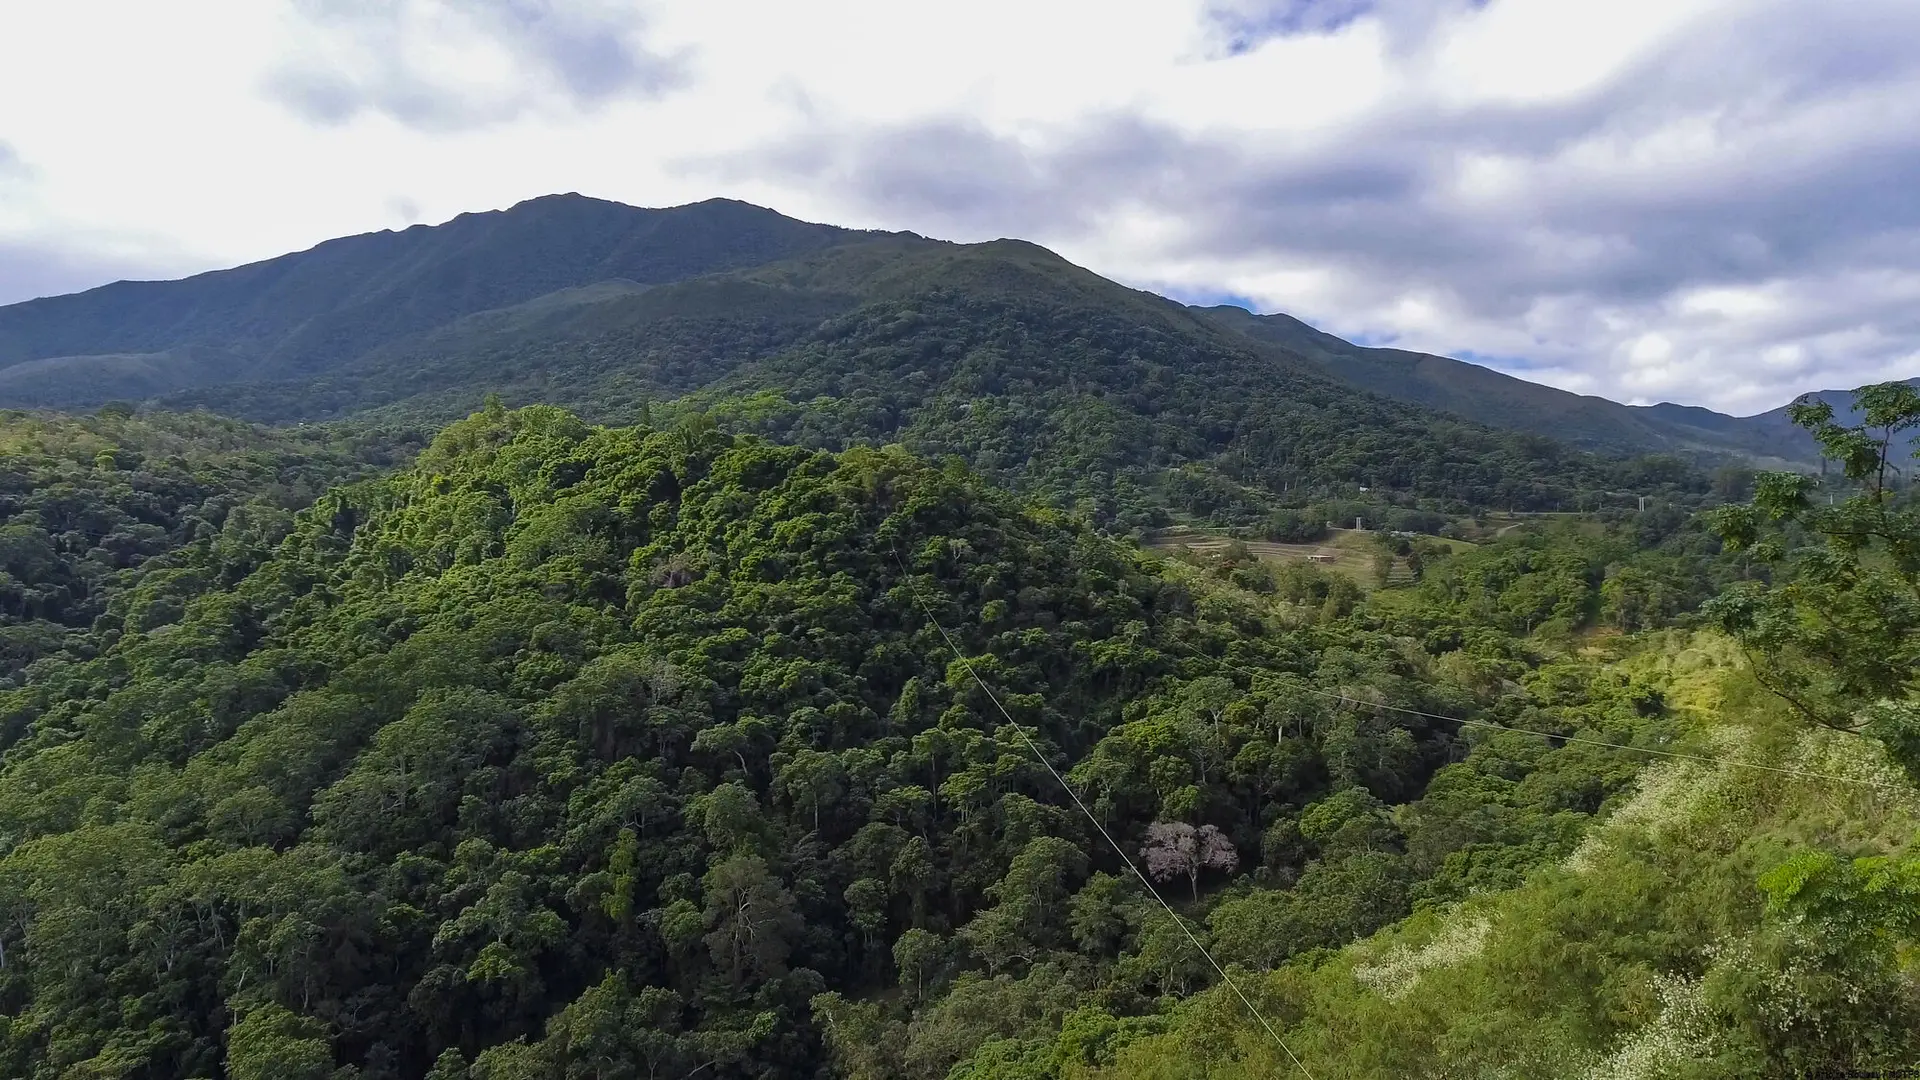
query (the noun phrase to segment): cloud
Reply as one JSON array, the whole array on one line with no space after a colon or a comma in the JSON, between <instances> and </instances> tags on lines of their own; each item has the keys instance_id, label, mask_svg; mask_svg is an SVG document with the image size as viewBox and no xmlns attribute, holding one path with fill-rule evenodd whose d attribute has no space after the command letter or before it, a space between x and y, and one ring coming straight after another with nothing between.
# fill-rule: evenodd
<instances>
[{"instance_id":1,"label":"cloud","mask_svg":"<svg viewBox=\"0 0 1920 1080\"><path fill-rule=\"evenodd\" d=\"M1530 377L1632 400L1677 399L1759 411L1811 387L1920 373L1920 53L1902 46L1920 36L1920 6L1870 0L1811 19L1800 5L1767 2L1702 13L1614 49L1614 62L1573 78L1550 64L1532 75L1483 70L1476 86L1456 66L1459 55L1501 56L1502 18L1518 30L1518 3L1427 5L1422 8L1330 2L1240 5L1242 49L1212 65L1255 64L1274 38L1369 34L1385 53L1401 47L1380 20L1426 18L1419 41L1393 64L1400 87L1374 109L1317 134L1155 117L1150 109L1118 110L996 130L959 114L901 123L821 125L727 164L703 163L725 177L767 170L807 190L829 189L860 212L966 237L1016 233L1055 246L1083 263L1133 283L1193 296L1240 294L1346 334L1432 351L1514 357Z\"/></svg>"},{"instance_id":2,"label":"cloud","mask_svg":"<svg viewBox=\"0 0 1920 1080\"><path fill-rule=\"evenodd\" d=\"M30 168L15 149L4 140L0 140L0 181L15 180L27 177L30 173Z\"/></svg>"},{"instance_id":3,"label":"cloud","mask_svg":"<svg viewBox=\"0 0 1920 1080\"><path fill-rule=\"evenodd\" d=\"M387 207L391 215L404 225L411 226L421 221L421 208L417 201L407 196L397 195L388 200Z\"/></svg>"},{"instance_id":4,"label":"cloud","mask_svg":"<svg viewBox=\"0 0 1920 1080\"><path fill-rule=\"evenodd\" d=\"M1202 11L1203 28L1215 45L1229 55L1239 55L1275 38L1336 33L1366 17L1384 28L1395 51L1404 51L1423 43L1450 13L1484 7L1489 0L1209 0Z\"/></svg>"},{"instance_id":5,"label":"cloud","mask_svg":"<svg viewBox=\"0 0 1920 1080\"><path fill-rule=\"evenodd\" d=\"M512 119L544 108L590 110L622 97L655 98L681 86L686 78L685 56L652 51L645 41L645 14L629 4L600 0L295 0L300 30L295 50L265 77L267 93L307 121L339 125L366 113L383 114L407 126L433 131L460 130Z\"/></svg>"},{"instance_id":6,"label":"cloud","mask_svg":"<svg viewBox=\"0 0 1920 1080\"><path fill-rule=\"evenodd\" d=\"M0 240L0 305L80 291L118 280L149 280L176 276L183 270L179 261L75 250L55 240Z\"/></svg>"},{"instance_id":7,"label":"cloud","mask_svg":"<svg viewBox=\"0 0 1920 1080\"><path fill-rule=\"evenodd\" d=\"M982 0L968 3L585 0L211 0L199 5L123 4L112 35L93 34L89 6L25 5L0 38L0 131L34 175L0 180L0 243L112 276L120 264L210 269L303 248L331 236L446 218L563 190L658 207L725 194L813 220L971 240L1021 236L1125 283L1190 298L1241 297L1355 339L1475 358L1582 392L1760 410L1808 389L1920 371L1920 52L1920 7L1909 0L1859 0L1817 8L1789 0Z\"/></svg>"}]
</instances>

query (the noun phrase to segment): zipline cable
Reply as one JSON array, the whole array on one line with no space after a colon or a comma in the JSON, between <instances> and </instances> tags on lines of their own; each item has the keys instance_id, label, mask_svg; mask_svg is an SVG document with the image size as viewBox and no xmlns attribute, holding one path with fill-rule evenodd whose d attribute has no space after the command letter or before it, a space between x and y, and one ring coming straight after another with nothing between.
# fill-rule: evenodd
<instances>
[{"instance_id":1,"label":"zipline cable","mask_svg":"<svg viewBox=\"0 0 1920 1080\"><path fill-rule=\"evenodd\" d=\"M1030 752L1054 778L1154 899L1158 901L1176 925L1271 1037L1295 1067L1310 1080L1314 1080L1313 1075L1288 1046L1276 1030L1153 885L1132 859L1085 804L1075 790L1049 761L1020 724L1016 722L935 615L914 583L911 572L896 547L893 553L903 572L903 580L917 604L956 657L1025 744Z\"/></svg>"}]
</instances>

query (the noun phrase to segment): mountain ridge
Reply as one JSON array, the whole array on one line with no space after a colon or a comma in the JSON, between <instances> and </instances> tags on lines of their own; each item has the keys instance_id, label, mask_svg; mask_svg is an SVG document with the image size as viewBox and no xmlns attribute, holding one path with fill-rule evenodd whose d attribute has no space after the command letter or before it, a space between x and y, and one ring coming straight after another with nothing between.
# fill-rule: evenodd
<instances>
[{"instance_id":1,"label":"mountain ridge","mask_svg":"<svg viewBox=\"0 0 1920 1080\"><path fill-rule=\"evenodd\" d=\"M335 238L300 252L173 281L127 282L0 307L0 405L86 408L117 398L206 406L268 421L311 420L459 390L505 389L523 383L527 356L578 348L599 353L595 378L638 378L656 392L685 393L726 380L741 363L792 342L824 317L911 294L1046 292L1155 324L1175 318L1175 333L1219 335L1275 364L1317 371L1353 388L1490 427L1532 433L1605 454L1672 453L1708 462L1738 457L1766 467L1804 467L1817 459L1811 439L1784 419L1784 408L1742 418L1675 403L1633 406L1537 384L1465 361L1404 350L1358 346L1282 313L1261 315L1236 306L1195 307L1111 281L1031 242L1008 237L975 245L805 222L739 200L713 199L666 208L639 208L568 192L525 200L505 209L463 213L446 222ZM694 323L712 329L732 301L759 324L753 343L701 338ZM688 332L666 377L646 375L654 331L667 322ZM458 403L437 406L436 420L450 418L475 404L468 392Z\"/></svg>"},{"instance_id":2,"label":"mountain ridge","mask_svg":"<svg viewBox=\"0 0 1920 1080\"><path fill-rule=\"evenodd\" d=\"M247 378L306 374L399 335L429 328L464 315L523 302L554 291L617 278L654 283L767 262L864 234L793 219L747 203L718 199L652 210L571 194L528 199L507 209L463 214L440 225L367 233L327 240L303 251L173 281L117 282L84 292L0 306L0 395L10 389L4 373L19 363L37 360L75 364L79 358L114 355L157 356L187 344L237 351L246 357ZM224 380L185 368L170 373L178 389ZM25 404L66 404L52 399Z\"/></svg>"},{"instance_id":3,"label":"mountain ridge","mask_svg":"<svg viewBox=\"0 0 1920 1080\"><path fill-rule=\"evenodd\" d=\"M1578 394L1522 379L1478 364L1442 356L1387 347L1359 346L1283 313L1261 315L1231 304L1198 309L1211 319L1238 332L1290 348L1355 382L1392 396L1490 424L1549 434L1588 448L1618 450L1658 450L1683 453L1740 453L1768 466L1787 467L1814 459L1815 449L1811 437L1789 423L1773 423L1776 413L1784 420L1784 406L1750 418L1730 416L1703 407L1666 403L1648 406L1627 405L1598 395ZM1828 396L1849 391L1819 391Z\"/></svg>"}]
</instances>

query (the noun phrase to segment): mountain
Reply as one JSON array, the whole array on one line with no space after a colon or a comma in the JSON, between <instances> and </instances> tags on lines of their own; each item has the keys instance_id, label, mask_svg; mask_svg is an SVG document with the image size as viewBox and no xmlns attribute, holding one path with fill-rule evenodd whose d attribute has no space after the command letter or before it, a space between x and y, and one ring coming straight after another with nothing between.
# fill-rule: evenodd
<instances>
[{"instance_id":1,"label":"mountain","mask_svg":"<svg viewBox=\"0 0 1920 1080\"><path fill-rule=\"evenodd\" d=\"M1201 309L1206 318L1224 327L1314 361L1339 378L1396 399L1447 412L1488 425L1545 434L1585 448L1618 453L1658 451L1696 456L1740 456L1769 467L1798 467L1818 459L1812 438L1786 420L1784 410L1742 419L1699 407L1667 403L1632 407L1593 395L1579 395L1507 375L1482 366L1441 356L1396 349L1358 346L1283 314L1258 315L1239 307L1225 305ZM1838 398L1850 403L1848 392L1832 392Z\"/></svg>"},{"instance_id":2,"label":"mountain","mask_svg":"<svg viewBox=\"0 0 1920 1080\"><path fill-rule=\"evenodd\" d=\"M759 207L722 199L654 211L569 194L526 201L504 211L464 214L444 224L345 237L271 260L168 282L120 282L77 294L40 299L0 308L0 404L83 406L114 397L143 398L187 387L314 375L398 338L478 312L519 304L560 290L609 281L651 285L790 257L864 235L853 231L800 222Z\"/></svg>"},{"instance_id":3,"label":"mountain","mask_svg":"<svg viewBox=\"0 0 1920 1080\"><path fill-rule=\"evenodd\" d=\"M1812 459L1811 442L1790 427L1675 406L1638 408L1555 390L1444 357L1356 346L1284 315L1257 316L1237 308L1192 308L1103 279L1037 246L1013 240L967 245L811 224L726 199L652 211L566 194L408 230L344 238L273 260L172 282L127 283L0 308L0 405L92 406L111 399L149 400L278 423L384 415L437 425L475 409L486 393L564 404L596 420L622 420L674 398L755 400L752 424L825 447L897 438L928 452L955 452L1009 481L1050 469L1070 501L1125 502L1106 479L1127 472L1122 487L1202 488L1159 500L1200 513L1244 510L1296 492L1371 489L1515 508L1570 504L1578 491L1645 494L1674 479L1600 474L1564 449L1798 465ZM1518 442L1498 430L1546 437Z\"/></svg>"},{"instance_id":4,"label":"mountain","mask_svg":"<svg viewBox=\"0 0 1920 1080\"><path fill-rule=\"evenodd\" d=\"M1006 240L968 246L892 235L850 242L797 259L643 289L614 284L557 294L396 341L320 380L204 388L168 400L269 420L374 414L437 423L477 407L488 390L513 400L557 402L598 420L627 420L674 398L707 409L731 428L830 450L862 442L900 442L929 455L956 454L1000 481L1085 510L1103 523L1154 525L1166 511L1246 521L1277 501L1373 490L1375 499L1422 498L1526 509L1572 505L1584 491L1666 492L1693 483L1674 463L1630 464L1583 455L1558 442L1487 429L1345 385L1307 360L1220 329L1174 301L1114 284L1032 244Z\"/></svg>"},{"instance_id":5,"label":"mountain","mask_svg":"<svg viewBox=\"0 0 1920 1080\"><path fill-rule=\"evenodd\" d=\"M1784 440L1793 439L1812 445L1810 437L1793 423L1788 414L1788 406L1741 419L1741 423ZM1803 395L1798 401L1822 401L1832 406L1836 420L1842 423L1858 423L1860 417L1854 401L1854 390L1826 390ZM1920 454L1920 430L1908 430L1894 436L1895 457L1904 460ZM1905 382L1920 389L1920 377ZM1676 406L1660 406L1669 409L1680 408Z\"/></svg>"}]
</instances>

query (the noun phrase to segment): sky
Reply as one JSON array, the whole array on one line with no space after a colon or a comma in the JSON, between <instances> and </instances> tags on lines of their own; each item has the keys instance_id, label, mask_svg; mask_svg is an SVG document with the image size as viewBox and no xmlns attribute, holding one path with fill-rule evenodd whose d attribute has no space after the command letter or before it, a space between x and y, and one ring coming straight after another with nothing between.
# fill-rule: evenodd
<instances>
[{"instance_id":1,"label":"sky","mask_svg":"<svg viewBox=\"0 0 1920 1080\"><path fill-rule=\"evenodd\" d=\"M1284 311L1352 340L1459 356L1544 383L1637 404L1669 400L1745 414L1778 406L1802 391L1920 375L1920 13L1915 0L976 0L963 4L862 0L255 0L100 0L0 6L0 304L131 278L171 277L265 258L344 234L403 227L566 190L651 207L733 196L810 220L973 241L1009 236L1032 240L1113 279L1185 300Z\"/></svg>"}]
</instances>

